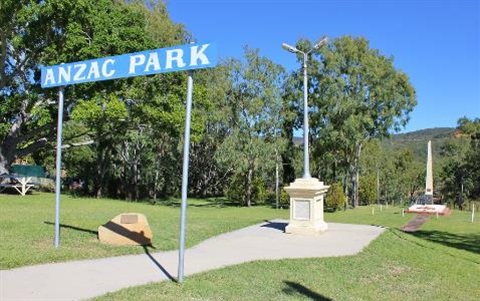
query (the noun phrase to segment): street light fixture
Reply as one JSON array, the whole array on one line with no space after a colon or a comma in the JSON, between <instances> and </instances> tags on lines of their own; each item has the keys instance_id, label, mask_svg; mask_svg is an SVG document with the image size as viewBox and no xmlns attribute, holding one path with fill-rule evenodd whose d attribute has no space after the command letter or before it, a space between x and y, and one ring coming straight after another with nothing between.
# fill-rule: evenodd
<instances>
[{"instance_id":1,"label":"street light fixture","mask_svg":"<svg viewBox=\"0 0 480 301\"><path fill-rule=\"evenodd\" d=\"M304 112L303 135L304 157L304 171L303 178L306 179L311 178L309 166L309 156L308 149L309 151L308 137L309 133L308 116L308 101L307 66L308 54L326 44L328 40L325 36L320 41L315 44L309 51L305 52L300 50L295 47L285 43L282 44L282 48L292 53L299 53L303 54L303 65L304 85L303 89L304 95Z\"/></svg>"}]
</instances>

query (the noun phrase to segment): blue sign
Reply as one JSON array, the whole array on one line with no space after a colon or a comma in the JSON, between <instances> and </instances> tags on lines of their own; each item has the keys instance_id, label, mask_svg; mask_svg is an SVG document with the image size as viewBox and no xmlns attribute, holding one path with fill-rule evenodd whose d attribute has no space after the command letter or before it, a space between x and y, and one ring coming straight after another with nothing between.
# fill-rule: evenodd
<instances>
[{"instance_id":1,"label":"blue sign","mask_svg":"<svg viewBox=\"0 0 480 301\"><path fill-rule=\"evenodd\" d=\"M217 63L217 48L215 43L204 43L202 44L190 44L173 47L150 50L78 62L61 64L52 66L41 66L41 86L44 88L71 85L81 83L123 78L137 76L178 71L214 67Z\"/></svg>"}]
</instances>

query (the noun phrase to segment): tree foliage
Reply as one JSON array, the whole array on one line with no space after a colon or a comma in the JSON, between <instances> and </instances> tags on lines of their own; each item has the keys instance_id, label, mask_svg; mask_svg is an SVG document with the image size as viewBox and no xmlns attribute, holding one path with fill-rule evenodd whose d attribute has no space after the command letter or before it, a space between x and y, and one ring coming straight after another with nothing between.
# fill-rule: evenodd
<instances>
[{"instance_id":1,"label":"tree foliage","mask_svg":"<svg viewBox=\"0 0 480 301\"><path fill-rule=\"evenodd\" d=\"M449 141L444 146L442 150L443 156L447 157L441 173L441 178L443 183L442 192L448 198L452 204L457 204L461 209L467 198L474 200L480 199L480 119L478 118L471 120L464 117L458 120L458 125L456 133L456 138Z\"/></svg>"},{"instance_id":2,"label":"tree foliage","mask_svg":"<svg viewBox=\"0 0 480 301\"><path fill-rule=\"evenodd\" d=\"M343 192L343 188L341 183L335 183L331 185L325 197L325 207L328 209L335 211L340 209L345 208L346 202L346 197L344 193Z\"/></svg>"},{"instance_id":3,"label":"tree foliage","mask_svg":"<svg viewBox=\"0 0 480 301\"><path fill-rule=\"evenodd\" d=\"M141 5L139 1L128 3L105 0L96 1L82 0L53 0L36 2L28 1L3 1L0 10L0 49L1 53L0 68L0 101L2 110L0 110L0 173L7 172L9 166L16 158L20 158L45 147L53 148L56 126L56 110L55 103L57 98L55 89L41 90L39 83L39 65L51 65L67 62L77 61L147 49L157 46L163 46L174 39L157 34L153 35L149 30L159 30L162 24L171 31L173 26L164 19L160 25L154 22L162 12L163 3L155 3L150 10ZM87 84L67 88L65 102L67 110L65 121L69 118L68 110L80 99L90 99L99 93L105 96L114 91L122 91L131 80L119 80ZM182 32L181 28L177 28L177 32Z\"/></svg>"},{"instance_id":4,"label":"tree foliage","mask_svg":"<svg viewBox=\"0 0 480 301\"><path fill-rule=\"evenodd\" d=\"M245 48L245 61L232 60L228 63L231 70L231 86L226 98L226 105L228 112L229 134L221 145L216 155L217 160L221 164L234 167L234 185L244 187L245 193L241 197L246 205L250 206L254 198L254 186L255 178L263 171L270 170L276 165L268 163L275 163L278 151L283 148L284 142L280 135L281 129L281 110L282 106L281 91L283 76L283 68L264 57L260 56L259 51Z\"/></svg>"},{"instance_id":5,"label":"tree foliage","mask_svg":"<svg viewBox=\"0 0 480 301\"><path fill-rule=\"evenodd\" d=\"M416 95L407 75L394 67L392 58L384 56L379 50L370 48L368 41L364 38L353 38L348 35L334 40L325 48L321 48L321 52L316 58L310 71L312 75L312 87L311 104L313 108L311 115L312 133L318 137L317 145L320 159L326 153L335 152L335 156L340 159L339 165L343 167L345 176L350 179L352 188L351 198L354 206L358 206L358 183L360 160L362 149L366 142L374 138L388 137L391 132L399 129L407 123L409 114L416 104ZM299 44L309 45L309 41L303 41Z\"/></svg>"},{"instance_id":6,"label":"tree foliage","mask_svg":"<svg viewBox=\"0 0 480 301\"><path fill-rule=\"evenodd\" d=\"M345 195L349 196L354 206L379 201L406 203L424 190L426 146L380 142L406 124L416 102L415 92L406 74L395 68L393 59L370 47L367 39L344 36L311 53L308 58L308 71L311 161L312 173L331 186L325 205L334 210L345 207ZM39 66L70 62L186 43L192 38L182 25L172 22L163 1L55 0L33 2L4 0L0 9L0 173L7 172L10 165L18 158L44 165L50 173L54 173L57 102L57 89L40 89ZM303 89L302 72L295 71L287 76L283 68L260 54L259 50L246 47L242 59L227 59L216 68L193 72L194 79L189 186L189 194L204 197L225 195L248 206L274 199L276 169L283 183L292 182L302 171L302 148L294 143L294 133L303 126ZM133 200L152 199L179 194L186 97L186 73L164 74L84 84L66 87L64 122L64 142L71 145L77 143L84 146L67 148L63 151L63 168L67 177L83 181L82 193L94 196L108 196ZM439 188L448 201L480 198L479 119L460 118L454 138L446 134L434 146L442 150L434 160L435 187ZM310 50L311 42L300 39L297 49ZM94 144L83 145L84 140Z\"/></svg>"}]
</instances>

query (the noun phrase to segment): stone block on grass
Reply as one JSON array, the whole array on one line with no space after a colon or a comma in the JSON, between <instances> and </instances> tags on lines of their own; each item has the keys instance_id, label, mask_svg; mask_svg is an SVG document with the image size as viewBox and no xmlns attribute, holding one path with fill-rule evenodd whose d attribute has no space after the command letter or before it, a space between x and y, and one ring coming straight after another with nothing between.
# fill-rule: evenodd
<instances>
[{"instance_id":1,"label":"stone block on grass","mask_svg":"<svg viewBox=\"0 0 480 301\"><path fill-rule=\"evenodd\" d=\"M101 242L114 245L142 245L146 246L151 245L153 235L146 218L143 214L135 213L122 213L98 228L98 237Z\"/></svg>"}]
</instances>

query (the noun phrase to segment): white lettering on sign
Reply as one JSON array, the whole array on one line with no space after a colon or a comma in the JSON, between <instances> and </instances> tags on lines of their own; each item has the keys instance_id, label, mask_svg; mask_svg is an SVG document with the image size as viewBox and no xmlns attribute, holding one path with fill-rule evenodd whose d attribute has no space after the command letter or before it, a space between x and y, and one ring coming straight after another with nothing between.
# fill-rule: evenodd
<instances>
[{"instance_id":1,"label":"white lettering on sign","mask_svg":"<svg viewBox=\"0 0 480 301\"><path fill-rule=\"evenodd\" d=\"M135 73L136 71L136 67L144 64L145 62L145 55L141 54L137 54L139 55L133 55L130 57L129 72L131 74Z\"/></svg>"},{"instance_id":2,"label":"white lettering on sign","mask_svg":"<svg viewBox=\"0 0 480 301\"><path fill-rule=\"evenodd\" d=\"M217 65L217 51L215 43L205 43L203 44L196 44L182 45L175 47L157 49L102 58L51 66L41 66L41 86L45 88L50 87L63 86L80 83L152 74L168 72L213 67Z\"/></svg>"},{"instance_id":3,"label":"white lettering on sign","mask_svg":"<svg viewBox=\"0 0 480 301\"><path fill-rule=\"evenodd\" d=\"M200 51L197 51L198 47L199 46L195 46L191 47L190 66L197 66L198 64L198 59L202 60L201 61L201 64L204 65L209 64L209 61L207 57L204 52L206 52L205 51L209 45L210 44L204 44L203 46L202 44Z\"/></svg>"},{"instance_id":4,"label":"white lettering on sign","mask_svg":"<svg viewBox=\"0 0 480 301\"><path fill-rule=\"evenodd\" d=\"M100 77L99 67L98 66L98 62L95 61L91 63L87 77L87 79L92 80L92 79L96 79Z\"/></svg>"},{"instance_id":5,"label":"white lettering on sign","mask_svg":"<svg viewBox=\"0 0 480 301\"><path fill-rule=\"evenodd\" d=\"M111 77L115 74L115 70L113 68L108 71L107 70L109 64L113 65L116 62L112 59L106 59L102 65L102 76L106 77L107 78Z\"/></svg>"},{"instance_id":6,"label":"white lettering on sign","mask_svg":"<svg viewBox=\"0 0 480 301\"><path fill-rule=\"evenodd\" d=\"M146 65L144 71L146 72L150 72L150 68L152 67L154 72L160 70L160 64L157 52L151 52L149 55L149 57Z\"/></svg>"},{"instance_id":7,"label":"white lettering on sign","mask_svg":"<svg viewBox=\"0 0 480 301\"><path fill-rule=\"evenodd\" d=\"M47 68L46 71L45 80L43 85L54 85L56 84L53 70L51 68Z\"/></svg>"},{"instance_id":8,"label":"white lettering on sign","mask_svg":"<svg viewBox=\"0 0 480 301\"><path fill-rule=\"evenodd\" d=\"M64 82L69 82L70 80L71 71L71 67L70 65L68 66L60 66L59 69L59 77L58 81L59 83L63 81Z\"/></svg>"},{"instance_id":9,"label":"white lettering on sign","mask_svg":"<svg viewBox=\"0 0 480 301\"><path fill-rule=\"evenodd\" d=\"M179 68L185 67L186 64L184 63L183 58L183 50L181 49L175 49L173 50L167 50L166 53L166 59L165 68L168 69L172 69L172 62L175 61L176 61L178 69Z\"/></svg>"},{"instance_id":10,"label":"white lettering on sign","mask_svg":"<svg viewBox=\"0 0 480 301\"><path fill-rule=\"evenodd\" d=\"M79 80L83 80L85 79L85 75L84 72L86 68L86 64L84 63L79 63L81 64L76 64L74 65L75 73L73 80L75 81Z\"/></svg>"}]
</instances>

